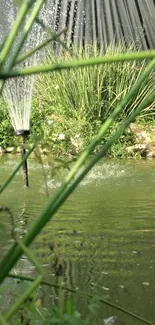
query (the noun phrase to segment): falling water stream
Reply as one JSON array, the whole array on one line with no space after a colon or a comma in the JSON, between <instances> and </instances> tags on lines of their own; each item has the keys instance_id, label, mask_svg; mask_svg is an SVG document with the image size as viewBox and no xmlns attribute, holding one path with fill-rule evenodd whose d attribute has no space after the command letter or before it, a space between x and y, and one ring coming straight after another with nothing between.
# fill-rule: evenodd
<instances>
[{"instance_id":1,"label":"falling water stream","mask_svg":"<svg viewBox=\"0 0 155 325\"><path fill-rule=\"evenodd\" d=\"M64 282L67 286L79 289L105 298L153 322L155 318L154 302L155 292L154 270L155 266L155 202L154 198L155 188L155 161L115 160L102 160L89 174L82 182L38 237L33 244L34 251L44 268L46 279L60 283ZM41 166L32 158L29 163L30 169L31 187L27 190L23 188L20 173L14 178L12 183L1 196L0 206L7 206L12 212L14 216L15 230L20 238L24 235L29 225L38 215L46 202L45 188ZM140 325L139 322L105 305L101 305L94 321L95 324L103 324L103 319L112 316L117 316L118 324ZM4 226L0 236L0 256L2 256L11 243L11 221L4 211L1 215L1 222ZM62 308L67 298L67 293L44 287L40 294L42 303L46 305L55 300ZM17 280L7 280L5 284L6 293L3 302L6 308L12 304L19 292ZM0 161L0 176L1 184L7 176L16 165L18 158L3 156ZM51 195L60 184L66 171L64 171L51 180L50 167L45 160L45 169L48 175L48 186ZM32 276L35 274L35 269L27 259L22 258L14 270L15 274L20 273ZM58 275L53 265L53 254L50 248L53 244L58 248L60 261L63 265L62 273ZM88 314L87 298L77 297L77 307L84 317Z\"/></svg>"}]
</instances>

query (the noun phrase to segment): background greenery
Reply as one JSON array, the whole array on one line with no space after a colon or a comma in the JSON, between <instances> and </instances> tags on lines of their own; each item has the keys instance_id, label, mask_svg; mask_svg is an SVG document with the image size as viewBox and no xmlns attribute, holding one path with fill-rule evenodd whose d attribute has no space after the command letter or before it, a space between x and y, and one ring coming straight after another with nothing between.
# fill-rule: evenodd
<instances>
[{"instance_id":1,"label":"background greenery","mask_svg":"<svg viewBox=\"0 0 155 325\"><path fill-rule=\"evenodd\" d=\"M145 60L139 62L133 61L124 62L88 67L45 74L41 74L36 78L34 98L32 103L31 122L31 130L30 143L38 136L41 140L40 145L45 153L49 152L57 156L63 155L67 156L79 154L90 142L98 132L102 123L108 118L118 104L125 96L138 79L146 64ZM102 140L102 144L114 132L117 127L119 122L131 114L135 109L151 92L154 88L155 80L153 71L147 81L143 83L138 93L124 109L118 119L109 130ZM103 54L103 48L98 49L95 42L93 46L79 47L78 50L73 49L74 56L65 51L61 56L57 57L48 49L42 63L72 61L76 55L79 59L86 59L92 57L101 57ZM18 140L13 136L13 132L11 124L8 118L8 113L6 105L1 97L0 104L0 117L1 121L0 130L0 147L5 148L11 146L18 146ZM125 146L132 144L133 140L132 135L126 132L112 147L108 153L112 156L126 156ZM113 44L108 47L105 55L124 53L130 53L135 51L135 47L132 43L127 49L123 43L115 46ZM154 119L154 102L141 112L141 120L147 122Z\"/></svg>"}]
</instances>

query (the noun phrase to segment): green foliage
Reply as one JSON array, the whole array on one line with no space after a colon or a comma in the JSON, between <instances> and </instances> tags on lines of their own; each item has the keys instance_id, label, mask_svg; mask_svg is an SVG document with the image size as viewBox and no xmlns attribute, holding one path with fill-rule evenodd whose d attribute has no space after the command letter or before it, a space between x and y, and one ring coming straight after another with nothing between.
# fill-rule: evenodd
<instances>
[{"instance_id":1,"label":"green foliage","mask_svg":"<svg viewBox=\"0 0 155 325\"><path fill-rule=\"evenodd\" d=\"M34 299L32 298L25 302L22 308L15 317L13 321L14 321L14 325L26 324L37 325L79 325L89 324L91 317L96 315L99 307L101 303L96 299L91 299L88 303L88 315L84 320L80 313L80 312L76 310L74 301L73 297L69 297L66 301L63 308L61 308L54 304L50 307L45 307L41 305L41 300L36 298Z\"/></svg>"},{"instance_id":2,"label":"green foliage","mask_svg":"<svg viewBox=\"0 0 155 325\"><path fill-rule=\"evenodd\" d=\"M86 67L73 70L62 71L59 73L55 72L47 74L42 74L38 77L36 94L39 105L44 109L45 107L49 107L50 114L56 114L58 118L64 118L67 122L68 118L73 119L82 127L88 123L92 123L92 130L94 121L102 121L106 119L120 101L128 92L137 80L147 64L144 60L140 62L132 61L108 64L90 67ZM155 82L153 72L147 82L143 83L136 97L133 97L131 103L125 107L121 117L125 116L132 112L143 99L151 92L154 87ZM93 46L87 45L84 49L81 45L77 50L72 49L76 54L79 60L84 59L88 59L92 57L99 58L103 56L104 52L103 48L98 49L95 42ZM123 43L118 44L120 45L111 45L106 49L105 57L111 55L123 53L131 53L135 50L135 46L131 44L127 49ZM73 57L68 53L63 53L61 57L57 57L49 51L47 53L47 57L43 62L48 64L62 62L72 61ZM149 107L147 107L147 112L151 113L153 109L154 103Z\"/></svg>"},{"instance_id":3,"label":"green foliage","mask_svg":"<svg viewBox=\"0 0 155 325\"><path fill-rule=\"evenodd\" d=\"M40 74L36 82L36 89L31 114L31 130L30 143L33 143L35 139L39 137L42 150L47 153L48 152L56 156L78 155L92 140L99 130L102 124L110 115L118 104L126 95L131 88L138 79L145 67L145 61L138 62L134 61L128 61L123 63L115 63L64 71L45 74ZM1 99L0 106L0 113L1 121L0 132L0 145L3 149L9 146L15 146L15 140L10 122L8 118L7 109ZM138 105L148 96L154 87L154 77L152 73L146 83L143 82L138 92L138 95L133 97L131 101L124 108L118 121L120 121L133 112ZM73 50L79 59L87 59L91 57L102 57L104 50L103 48L98 49L96 44L84 48L81 45L77 51ZM131 142L127 136L123 136L111 149L109 153L112 156L124 156L126 143ZM43 62L46 63L52 63L72 61L74 57L69 53L63 53L61 57L57 57L48 50ZM122 53L131 53L136 49L132 44L127 50L122 42L116 46L110 45L107 49L105 56ZM154 102L144 109L141 114L146 121L154 118ZM102 143L108 138L103 137ZM109 130L110 135L112 130Z\"/></svg>"},{"instance_id":4,"label":"green foliage","mask_svg":"<svg viewBox=\"0 0 155 325\"><path fill-rule=\"evenodd\" d=\"M32 124L39 136L42 131L43 138L42 145L43 148L48 146L49 150L55 155L73 155L78 153L84 149L98 132L103 121L107 119L121 100L123 99L138 79L145 67L145 61L137 63L136 61L128 61L130 62L108 64L97 66L81 68L73 70L43 74L39 75L36 84L35 101L34 105L35 109L32 110ZM151 74L148 81L142 84L137 96L133 97L130 103L125 106L119 119L119 121L132 113L135 109L150 93L154 87L154 79ZM96 44L92 46L86 46L84 50L82 46L75 52L79 59L87 59L91 57L101 57L103 54L103 47L99 50ZM115 156L124 156L126 143L131 142L129 138L124 136L120 141L111 148L110 155ZM136 49L132 44L127 50L122 42L117 46L110 45L107 50L105 55L124 53L131 53ZM73 59L71 54L64 52L60 58L54 56L51 52L47 52L47 57L43 63L50 63L65 62ZM150 106L146 107L142 114L148 118L154 114L154 101Z\"/></svg>"},{"instance_id":5,"label":"green foliage","mask_svg":"<svg viewBox=\"0 0 155 325\"><path fill-rule=\"evenodd\" d=\"M8 111L5 103L2 97L0 97L0 122L1 120L0 127L0 145L2 148L6 148L7 146L11 146L15 144L13 133L13 129L11 125L10 119L8 117Z\"/></svg>"},{"instance_id":6,"label":"green foliage","mask_svg":"<svg viewBox=\"0 0 155 325\"><path fill-rule=\"evenodd\" d=\"M103 86L104 90L103 93L103 97L102 116L104 120L111 114L114 109L119 103L128 93L133 86L137 81L144 70L146 66L146 61L144 60L139 62L137 61L132 61L122 62L115 64L116 63L108 64L104 65L104 82ZM137 94L135 94L125 107L120 116L119 121L126 117L133 112L138 105L149 95L154 88L155 83L154 74L152 71L147 81L143 82ZM106 55L112 54L113 56L114 54L127 53L125 52L131 53L135 51L136 49L134 44L131 44L127 49L124 43L120 43L117 47L112 45L107 48ZM144 115L146 114L150 114L154 113L154 101L150 106L147 107L140 113Z\"/></svg>"},{"instance_id":7,"label":"green foliage","mask_svg":"<svg viewBox=\"0 0 155 325\"><path fill-rule=\"evenodd\" d=\"M117 157L126 158L127 156L127 154L126 147L134 144L134 137L130 130L126 130L122 136L112 145L107 154L111 157ZM102 145L108 141L116 131L117 130L119 126L119 122L115 122L108 130L102 139L102 141L100 144L98 149L96 150L99 150Z\"/></svg>"}]
</instances>

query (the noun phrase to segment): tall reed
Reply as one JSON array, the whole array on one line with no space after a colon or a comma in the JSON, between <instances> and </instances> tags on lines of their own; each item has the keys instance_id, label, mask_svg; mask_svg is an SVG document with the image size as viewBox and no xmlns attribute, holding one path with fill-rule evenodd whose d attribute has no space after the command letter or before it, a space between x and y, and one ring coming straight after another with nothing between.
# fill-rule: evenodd
<instances>
[{"instance_id":1,"label":"tall reed","mask_svg":"<svg viewBox=\"0 0 155 325\"><path fill-rule=\"evenodd\" d=\"M130 90L145 68L146 64L145 60L139 62L135 61L120 62L116 63L100 65L96 65L92 67L86 67L68 71L68 70L46 74L39 75L36 85L36 95L38 99L38 102L41 102L43 107L50 107L50 111L57 114L59 116L66 118L66 122L72 118L77 120L82 126L87 122L93 123L98 120L103 121L110 115L116 106L125 96ZM155 83L154 73L152 72L146 83L142 84L138 92L126 106L122 112L122 118L129 115L151 92L154 89ZM86 60L92 58L101 58L104 54L104 45L99 49L96 42L92 45L87 44L84 49L81 45L78 49L73 49L73 53L75 53L79 60ZM134 44L131 44L127 49L122 41L120 44L114 46L113 44L109 45L105 53L105 58L111 56L118 55L122 53L133 53L136 49ZM49 51L48 50L46 59L42 62L45 64L57 64L58 62L62 63L75 60L71 54L64 52L59 58ZM153 109L154 103L143 111L151 114Z\"/></svg>"}]
</instances>

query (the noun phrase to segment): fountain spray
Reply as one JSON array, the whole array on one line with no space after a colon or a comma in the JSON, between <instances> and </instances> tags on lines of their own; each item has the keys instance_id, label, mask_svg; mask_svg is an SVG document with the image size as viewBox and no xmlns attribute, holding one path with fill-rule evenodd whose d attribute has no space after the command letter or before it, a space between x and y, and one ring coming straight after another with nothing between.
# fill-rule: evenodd
<instances>
[{"instance_id":1,"label":"fountain spray","mask_svg":"<svg viewBox=\"0 0 155 325\"><path fill-rule=\"evenodd\" d=\"M22 148L21 152L22 158L25 156L26 152L25 144L30 133L30 116L32 103L34 84L34 76L29 76L25 77L11 78L6 80L3 91L3 96L7 104L9 116L16 136L21 137L22 141ZM15 3L11 0L0 0L0 41L1 43L9 31L10 27L14 22L16 18L17 14L18 8ZM47 34L40 24L35 23L32 28L25 42L21 52L21 55L36 47L36 46L47 38ZM44 24L48 26L54 30L54 21L55 11L57 7L55 4L55 0L47 0L43 6L41 11L39 17ZM25 61L18 64L16 68L23 68L31 66L35 66L41 58L44 53L44 50L40 54L40 51L27 58ZM28 173L28 169L27 160L23 164L24 183L27 187L29 186ZM24 25L24 21L22 27L21 25L21 29L16 37L16 41L12 50L13 51L15 50L17 45L20 38L20 34Z\"/></svg>"}]
</instances>

